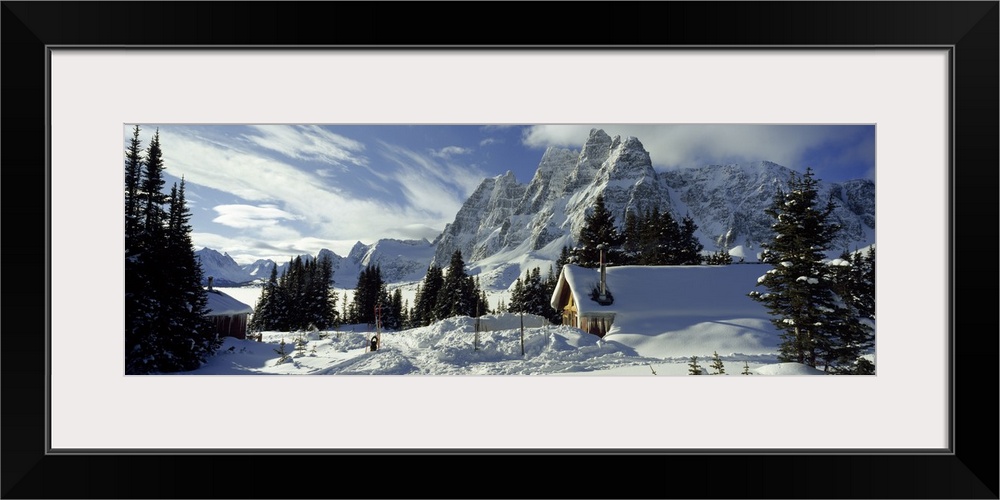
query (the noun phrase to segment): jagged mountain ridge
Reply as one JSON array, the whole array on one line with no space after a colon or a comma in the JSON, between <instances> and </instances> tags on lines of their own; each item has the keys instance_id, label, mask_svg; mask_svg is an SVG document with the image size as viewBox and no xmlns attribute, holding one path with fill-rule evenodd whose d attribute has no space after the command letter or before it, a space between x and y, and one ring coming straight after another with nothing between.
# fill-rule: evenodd
<instances>
[{"instance_id":1,"label":"jagged mountain ridge","mask_svg":"<svg viewBox=\"0 0 1000 500\"><path fill-rule=\"evenodd\" d=\"M328 257L333 265L334 274L333 280L336 287L345 288L354 288L361 270L369 264L377 264L380 268L384 280L391 283L420 280L424 275L433 255L434 246L426 240L409 240L381 239L370 245L357 242L347 256L343 257L328 249L321 249L315 257L307 254L300 255L304 262L317 258ZM218 286L235 286L268 279L272 268L276 263L269 259L260 259L251 264L241 266L230 256L209 248L203 248L195 252L202 267L204 279L203 285L209 276L214 277L214 284ZM286 261L276 265L279 278L284 273L290 263Z\"/></svg>"},{"instance_id":2,"label":"jagged mountain ridge","mask_svg":"<svg viewBox=\"0 0 1000 500\"><path fill-rule=\"evenodd\" d=\"M658 208L672 213L677 220L689 214L698 227L697 235L708 252L724 249L748 262L756 261L761 242L771 239L770 218L764 213L779 188L783 188L794 171L772 162L705 166L657 172L640 140L634 137L613 137L595 128L581 150L550 147L545 151L529 184L519 184L511 172L484 179L433 243L422 240L401 241L384 238L369 246L358 242L345 258L328 251L335 266L334 279L337 287L352 288L361 269L369 263L379 263L387 283L420 280L431 263L446 267L454 250L461 250L470 273L482 276L484 286L507 288L517 277L538 264L544 268L555 261L563 245L572 246L598 194L603 194L607 207L622 227L626 211ZM875 242L875 186L871 180L855 180L839 183L819 182L821 201L831 194L837 205L834 216L845 228L834 245L833 251L860 249ZM216 283L225 284L227 279L250 281L267 278L274 263L266 260L240 267L228 255L216 254L202 260L203 268L217 266ZM279 277L287 262L278 267Z\"/></svg>"},{"instance_id":3,"label":"jagged mountain ridge","mask_svg":"<svg viewBox=\"0 0 1000 500\"><path fill-rule=\"evenodd\" d=\"M771 203L778 189L785 186L793 170L768 161L746 164L716 165L660 172L654 170L648 153L636 137L611 137L602 130L593 129L581 151L551 147L544 153L534 176L526 186L518 184L510 173L484 180L436 240L435 264L445 266L454 250L460 250L470 265L495 275L514 276L518 274L496 270L511 265L512 256L527 254L533 259L554 260L563 245L571 246L596 198L600 194L621 228L627 211L657 208L671 212L677 220L689 214L698 227L697 235L708 252L725 249L735 256L754 262L761 242L770 239L772 222L764 211ZM821 199L832 193L837 205L834 218L846 227L835 244L836 251L853 249L874 243L874 182L867 180L831 183L820 180Z\"/></svg>"}]
</instances>

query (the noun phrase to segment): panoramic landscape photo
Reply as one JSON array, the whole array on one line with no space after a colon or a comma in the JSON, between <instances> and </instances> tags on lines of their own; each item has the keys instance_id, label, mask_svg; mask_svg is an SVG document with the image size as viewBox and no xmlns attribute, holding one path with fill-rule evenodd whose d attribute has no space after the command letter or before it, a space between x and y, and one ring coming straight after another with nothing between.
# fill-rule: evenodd
<instances>
[{"instance_id":1,"label":"panoramic landscape photo","mask_svg":"<svg viewBox=\"0 0 1000 500\"><path fill-rule=\"evenodd\" d=\"M329 125L307 124L213 125L139 123L124 126L125 333L125 375L411 375L734 376L875 375L875 125L628 124L458 125Z\"/></svg>"}]
</instances>

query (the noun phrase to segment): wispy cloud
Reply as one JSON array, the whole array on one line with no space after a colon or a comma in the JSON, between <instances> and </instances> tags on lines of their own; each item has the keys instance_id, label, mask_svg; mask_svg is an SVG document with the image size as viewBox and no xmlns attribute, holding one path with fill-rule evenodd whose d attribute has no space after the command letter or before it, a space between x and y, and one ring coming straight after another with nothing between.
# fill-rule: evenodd
<instances>
[{"instance_id":1,"label":"wispy cloud","mask_svg":"<svg viewBox=\"0 0 1000 500\"><path fill-rule=\"evenodd\" d=\"M303 218L280 209L274 205L262 205L258 206L248 205L218 205L213 208L219 215L213 222L236 228L259 228L277 225L280 220L294 220Z\"/></svg>"},{"instance_id":2,"label":"wispy cloud","mask_svg":"<svg viewBox=\"0 0 1000 500\"><path fill-rule=\"evenodd\" d=\"M300 139L297 135L315 135L315 130L299 127L276 127L268 129L268 138L286 137L291 144L284 146L271 142L265 147L258 141L239 140L229 143L211 135L214 131L190 127L165 127L160 131L168 175L185 176L189 186L213 189L214 217L210 219L218 228L198 226L197 244L214 248L232 248L231 254L260 255L296 252L308 253L336 246L346 253L356 241L370 243L379 238L433 238L450 222L461 205L486 175L478 167L383 142L377 142L377 155L364 160L364 167L343 171L338 168L318 168L300 158L317 156L304 153L303 144L309 144L312 139ZM243 232L240 239L227 238L235 230ZM352 139L342 138L345 145Z\"/></svg>"},{"instance_id":3,"label":"wispy cloud","mask_svg":"<svg viewBox=\"0 0 1000 500\"><path fill-rule=\"evenodd\" d=\"M497 139L492 137L487 137L489 138L482 139L479 144L480 146L481 147L493 144L500 142L502 142Z\"/></svg>"},{"instance_id":4,"label":"wispy cloud","mask_svg":"<svg viewBox=\"0 0 1000 500\"><path fill-rule=\"evenodd\" d=\"M448 146L437 150L429 150L432 156L443 159L449 159L454 156L471 154L472 150L471 149L457 146Z\"/></svg>"},{"instance_id":5,"label":"wispy cloud","mask_svg":"<svg viewBox=\"0 0 1000 500\"><path fill-rule=\"evenodd\" d=\"M243 135L245 139L257 145L295 159L328 163L338 165L367 165L368 161L361 153L365 148L363 143L326 130L314 125L257 125L250 128L254 131Z\"/></svg>"}]
</instances>

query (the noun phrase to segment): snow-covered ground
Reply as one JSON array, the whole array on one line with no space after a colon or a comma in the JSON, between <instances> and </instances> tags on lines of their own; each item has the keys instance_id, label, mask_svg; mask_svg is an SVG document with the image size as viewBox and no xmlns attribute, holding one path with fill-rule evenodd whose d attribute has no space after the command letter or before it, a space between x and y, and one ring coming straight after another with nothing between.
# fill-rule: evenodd
<instances>
[{"instance_id":1,"label":"snow-covered ground","mask_svg":"<svg viewBox=\"0 0 1000 500\"><path fill-rule=\"evenodd\" d=\"M717 352L727 375L739 375L745 371L758 375L803 375L824 373L803 365L777 362L779 334L766 319L766 314L741 291L754 289L752 277L765 270L760 266L731 266L721 272L744 277L748 284L734 283L731 293L712 292L716 302L693 317L660 322L660 327L638 331L623 319L604 339L571 327L550 324L542 318L529 315L523 317L523 352L520 314L489 315L480 319L478 335L475 318L455 317L420 328L381 332L381 343L377 351L369 351L369 339L377 333L368 325L347 325L336 330L301 332L262 332L262 342L227 337L221 349L198 370L186 373L197 375L277 374L466 375L688 375L691 356L696 356L704 374L711 374L712 355ZM245 303L255 305L261 287L217 288ZM416 283L398 285L412 304ZM505 291L488 291L494 304Z\"/></svg>"}]
</instances>

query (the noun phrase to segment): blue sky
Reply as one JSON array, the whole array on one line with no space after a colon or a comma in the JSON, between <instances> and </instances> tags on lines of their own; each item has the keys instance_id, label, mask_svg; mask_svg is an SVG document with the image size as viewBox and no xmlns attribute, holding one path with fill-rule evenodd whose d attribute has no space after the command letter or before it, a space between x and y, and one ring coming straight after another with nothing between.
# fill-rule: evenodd
<instances>
[{"instance_id":1,"label":"blue sky","mask_svg":"<svg viewBox=\"0 0 1000 500\"><path fill-rule=\"evenodd\" d=\"M520 183L529 182L546 147L553 146L580 149L591 128L602 128L610 135L636 135L650 153L655 168L661 170L719 164L767 160L798 170L811 166L820 180L833 181L875 177L875 127L871 125L536 125L532 126L430 125L204 125L140 124L140 138L144 149L155 130L159 129L168 185L185 177L195 248L208 247L228 253L242 265L262 257L284 262L292 255L316 253L324 247L344 256L357 240L369 244L380 238L419 239L433 240L454 217L458 209L483 179L512 171ZM132 136L132 124L124 128L125 146Z\"/></svg>"}]
</instances>

